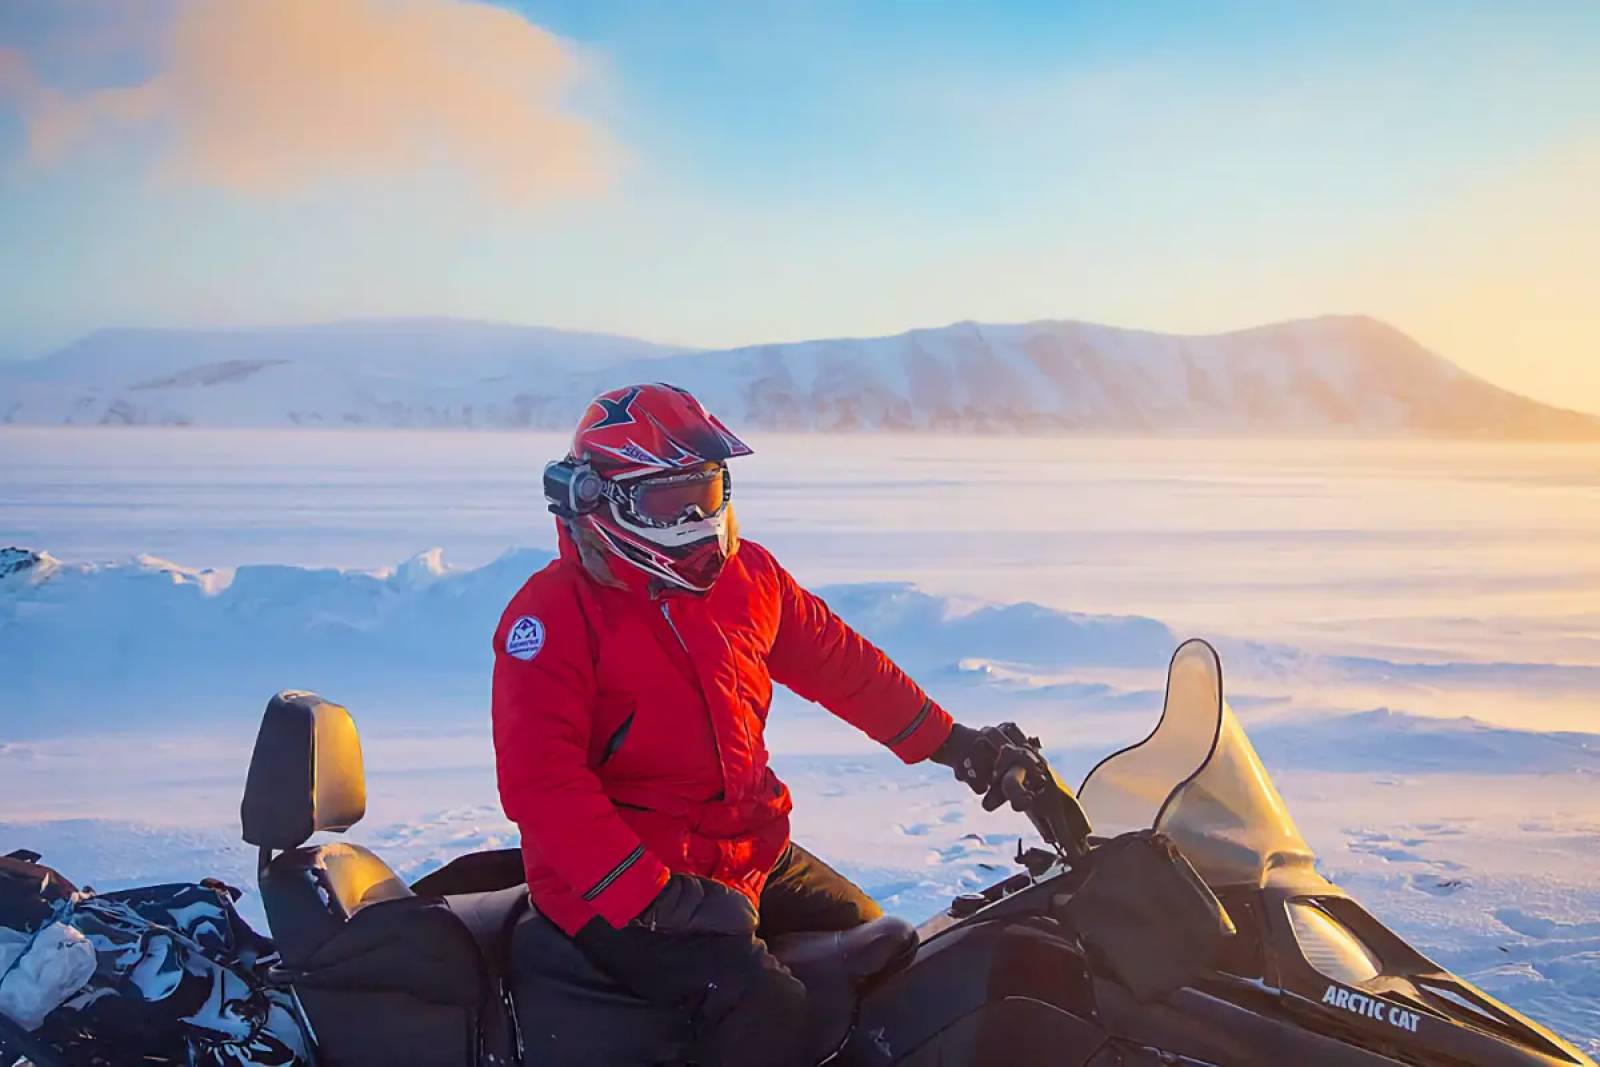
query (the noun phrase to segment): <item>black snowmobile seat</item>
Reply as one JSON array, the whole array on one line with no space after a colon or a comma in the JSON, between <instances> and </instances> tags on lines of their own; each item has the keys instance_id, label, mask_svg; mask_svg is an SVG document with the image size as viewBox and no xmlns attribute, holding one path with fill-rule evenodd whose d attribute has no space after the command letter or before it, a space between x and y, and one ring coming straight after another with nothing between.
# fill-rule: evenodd
<instances>
[{"instance_id":1,"label":"black snowmobile seat","mask_svg":"<svg viewBox=\"0 0 1600 1067\"><path fill-rule=\"evenodd\" d=\"M259 886L280 953L287 965L294 966L339 933L342 927L369 905L414 897L410 889L377 855L360 846L339 841L312 848L293 849L279 856L259 873ZM302 890L309 885L321 891L309 894Z\"/></svg>"},{"instance_id":2,"label":"black snowmobile seat","mask_svg":"<svg viewBox=\"0 0 1600 1067\"><path fill-rule=\"evenodd\" d=\"M348 711L309 692L287 691L272 697L263 716L240 808L244 839L260 847L259 886L274 941L317 1035L324 1063L401 1063L447 1067L476 1063L480 1018L489 1000L484 961L469 929L440 899L418 896L373 852L351 843L304 844L317 831L341 832L358 823L365 813L365 784L359 737Z\"/></svg>"},{"instance_id":3,"label":"black snowmobile seat","mask_svg":"<svg viewBox=\"0 0 1600 1067\"><path fill-rule=\"evenodd\" d=\"M531 907L526 885L518 883L507 888L443 896L446 905L470 933L478 947L484 963L489 1002L481 1019L481 1058L484 1063L519 1063L517 1034L511 1013L504 1008L515 987L510 972L510 952L514 926Z\"/></svg>"},{"instance_id":4,"label":"black snowmobile seat","mask_svg":"<svg viewBox=\"0 0 1600 1067\"><path fill-rule=\"evenodd\" d=\"M360 740L348 710L308 692L282 691L270 699L255 742L241 806L242 836L246 842L274 850L295 849L317 831L345 831L365 815L365 782Z\"/></svg>"},{"instance_id":5,"label":"black snowmobile seat","mask_svg":"<svg viewBox=\"0 0 1600 1067\"><path fill-rule=\"evenodd\" d=\"M286 691L273 696L262 719L241 804L243 839L264 849L259 884L280 952L288 965L311 955L366 905L412 896L406 884L377 856L361 846L340 842L304 849L299 847L317 831L341 832L356 824L365 814L364 764L354 722L346 709L308 692ZM275 860L269 856L273 850L285 850Z\"/></svg>"},{"instance_id":6,"label":"black snowmobile seat","mask_svg":"<svg viewBox=\"0 0 1600 1067\"><path fill-rule=\"evenodd\" d=\"M915 957L919 939L915 928L904 920L888 915L853 928L835 932L807 932L772 937L767 948L806 986L806 1032L812 1042L812 1057L819 1061L834 1053L845 1041L853 1024L860 987L873 978L886 977L907 967Z\"/></svg>"},{"instance_id":7,"label":"black snowmobile seat","mask_svg":"<svg viewBox=\"0 0 1600 1067\"><path fill-rule=\"evenodd\" d=\"M914 956L919 941L916 929L908 921L892 916L884 916L853 928L840 931L798 933L773 937L768 944L769 950L809 986L814 982L841 980L856 984L871 978L894 973L908 965Z\"/></svg>"},{"instance_id":8,"label":"black snowmobile seat","mask_svg":"<svg viewBox=\"0 0 1600 1067\"><path fill-rule=\"evenodd\" d=\"M571 940L537 911L529 909L516 922L512 951L515 1004L529 1063L542 1062L596 1064L677 1062L690 1035L690 1020L675 1011L648 1003L615 983L586 959ZM841 1046L853 1022L859 991L866 981L901 970L914 959L918 940L914 926L899 918L883 917L846 931L787 934L768 941L769 949L807 986L807 1027L813 1059L821 1061Z\"/></svg>"}]
</instances>

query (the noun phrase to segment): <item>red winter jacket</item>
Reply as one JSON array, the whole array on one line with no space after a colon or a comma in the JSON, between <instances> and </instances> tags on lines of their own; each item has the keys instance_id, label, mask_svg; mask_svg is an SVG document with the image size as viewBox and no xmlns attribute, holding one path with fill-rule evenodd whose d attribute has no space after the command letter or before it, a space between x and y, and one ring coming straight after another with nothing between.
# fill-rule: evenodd
<instances>
[{"instance_id":1,"label":"red winter jacket","mask_svg":"<svg viewBox=\"0 0 1600 1067\"><path fill-rule=\"evenodd\" d=\"M788 841L789 792L770 769L763 734L775 680L821 705L884 744L908 764L926 758L948 737L951 719L883 653L839 620L821 599L801 588L762 546L745 540L708 594L651 593L630 578L626 589L603 585L589 576L564 530L559 558L530 578L506 608L494 638L493 722L499 790L505 812L520 828L528 884L534 905L569 934L597 915L619 928L641 912L675 871L713 878L758 899L767 875Z\"/></svg>"}]
</instances>

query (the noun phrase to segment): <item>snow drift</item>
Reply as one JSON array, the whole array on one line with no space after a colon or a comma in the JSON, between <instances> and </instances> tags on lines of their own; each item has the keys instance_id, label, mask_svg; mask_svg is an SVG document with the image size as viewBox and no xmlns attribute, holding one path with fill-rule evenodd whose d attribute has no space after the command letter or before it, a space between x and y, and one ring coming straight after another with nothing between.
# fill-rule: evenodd
<instances>
[{"instance_id":1,"label":"snow drift","mask_svg":"<svg viewBox=\"0 0 1600 1067\"><path fill-rule=\"evenodd\" d=\"M146 555L121 564L63 563L47 553L9 549L0 558L0 669L11 698L4 731L14 737L80 730L101 731L179 725L205 719L249 724L272 691L289 686L319 690L373 715L403 721L485 722L492 633L503 607L524 580L550 560L549 552L515 548L480 569L451 569L434 548L391 569L371 572L256 564L229 570L196 569ZM1171 632L1152 620L1081 616L1028 605L960 605L896 583L824 587L820 593L910 667L937 673L965 653L1012 656L1057 654L1086 665L1159 667L1173 644Z\"/></svg>"},{"instance_id":2,"label":"snow drift","mask_svg":"<svg viewBox=\"0 0 1600 1067\"><path fill-rule=\"evenodd\" d=\"M527 576L550 561L548 552L516 548L480 568L451 568L436 549L375 572L262 565L226 570L198 569L144 555L120 564L63 563L46 552L0 550L0 676L6 680L7 706L0 743L75 733L139 732L200 726L247 731L268 695L285 686L314 689L349 704L369 723L437 728L479 727L487 722L490 636L506 602ZM1165 665L1179 636L1156 619L1069 613L1028 603L994 604L934 596L902 583L859 583L819 589L835 610L887 650L942 700L976 718L1070 723L1070 730L1037 728L1061 745L1087 749L1142 736L1160 712ZM1408 665L1317 656L1276 647L1224 642L1233 699L1273 766L1391 772L1600 772L1600 735L1535 732L1495 727L1467 718L1429 718L1387 710L1357 712L1293 699L1325 678L1351 678L1354 662L1367 663L1374 679L1401 677ZM1469 690L1481 664L1429 666L1435 685L1459 672ZM787 696L777 717L792 725L806 706ZM1304 677L1284 678L1284 661L1297 662Z\"/></svg>"},{"instance_id":3,"label":"snow drift","mask_svg":"<svg viewBox=\"0 0 1600 1067\"><path fill-rule=\"evenodd\" d=\"M1487 774L1505 774L1579 771L1600 774L1600 734L1525 731L1499 727L1469 718L1435 719L1380 709L1305 721L1269 723L1253 730L1252 737L1261 756L1273 767L1338 772L1379 771L1409 773L1441 772Z\"/></svg>"}]
</instances>

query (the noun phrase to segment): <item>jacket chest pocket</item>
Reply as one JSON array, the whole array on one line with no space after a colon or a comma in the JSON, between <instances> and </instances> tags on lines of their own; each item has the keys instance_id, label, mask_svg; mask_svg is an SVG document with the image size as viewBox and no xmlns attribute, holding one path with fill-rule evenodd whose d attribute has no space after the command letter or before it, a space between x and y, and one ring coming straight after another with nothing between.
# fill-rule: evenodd
<instances>
[{"instance_id":1,"label":"jacket chest pocket","mask_svg":"<svg viewBox=\"0 0 1600 1067\"><path fill-rule=\"evenodd\" d=\"M609 765L627 743L627 736L634 731L634 724L638 717L638 704L614 693L610 700L603 696L594 719L594 727L589 735L589 768L597 770Z\"/></svg>"},{"instance_id":2,"label":"jacket chest pocket","mask_svg":"<svg viewBox=\"0 0 1600 1067\"><path fill-rule=\"evenodd\" d=\"M620 678L603 687L590 738L590 765L606 782L639 784L650 783L690 797L710 796L721 785L716 743L703 697L698 689L673 676L637 679Z\"/></svg>"},{"instance_id":3,"label":"jacket chest pocket","mask_svg":"<svg viewBox=\"0 0 1600 1067\"><path fill-rule=\"evenodd\" d=\"M591 762L595 770L604 767L619 751L625 743L636 718L637 710L630 708L615 727L607 731L601 730L602 739L597 757Z\"/></svg>"}]
</instances>

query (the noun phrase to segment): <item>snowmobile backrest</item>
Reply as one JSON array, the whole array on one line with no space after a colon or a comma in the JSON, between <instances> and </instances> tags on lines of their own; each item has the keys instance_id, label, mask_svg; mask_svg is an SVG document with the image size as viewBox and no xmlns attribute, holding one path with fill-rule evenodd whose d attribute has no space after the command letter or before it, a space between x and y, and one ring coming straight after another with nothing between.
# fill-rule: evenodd
<instances>
[{"instance_id":1,"label":"snowmobile backrest","mask_svg":"<svg viewBox=\"0 0 1600 1067\"><path fill-rule=\"evenodd\" d=\"M290 849L299 846L317 831L344 831L359 821L365 813L365 780L360 742L353 720L346 709L309 692L285 691L275 694L266 707L253 751L241 807L243 839L265 849Z\"/></svg>"}]
</instances>

